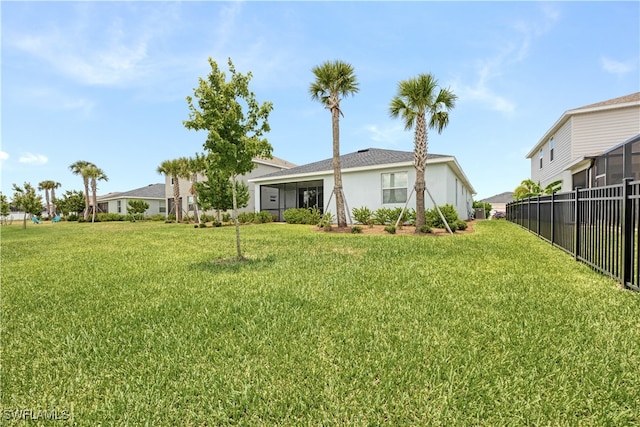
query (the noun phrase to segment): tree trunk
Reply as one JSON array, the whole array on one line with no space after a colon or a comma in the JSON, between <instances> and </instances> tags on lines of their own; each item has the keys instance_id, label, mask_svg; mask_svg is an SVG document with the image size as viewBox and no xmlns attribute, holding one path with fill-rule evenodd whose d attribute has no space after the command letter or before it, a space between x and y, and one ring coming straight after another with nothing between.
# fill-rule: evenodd
<instances>
[{"instance_id":1,"label":"tree trunk","mask_svg":"<svg viewBox=\"0 0 640 427\"><path fill-rule=\"evenodd\" d=\"M422 112L417 115L416 122L416 127L414 143L414 165L416 169L416 179L415 183L416 199L416 232L418 232L420 227L426 224L425 197L424 198L425 186L425 176L427 152L427 146L426 123L425 113Z\"/></svg>"},{"instance_id":2,"label":"tree trunk","mask_svg":"<svg viewBox=\"0 0 640 427\"><path fill-rule=\"evenodd\" d=\"M96 222L95 221L97 206L97 183L95 179L92 179L91 185L93 196L93 206L92 219L92 223Z\"/></svg>"},{"instance_id":3,"label":"tree trunk","mask_svg":"<svg viewBox=\"0 0 640 427\"><path fill-rule=\"evenodd\" d=\"M57 209L55 203L55 188L52 188L51 191L51 196L52 210L53 216L56 216L57 214Z\"/></svg>"},{"instance_id":4,"label":"tree trunk","mask_svg":"<svg viewBox=\"0 0 640 427\"><path fill-rule=\"evenodd\" d=\"M342 181L340 155L340 150L339 117L340 111L338 106L336 106L331 109L332 117L333 151L334 186L334 193L336 200L336 216L339 228L347 227L344 205L344 201L342 187Z\"/></svg>"},{"instance_id":5,"label":"tree trunk","mask_svg":"<svg viewBox=\"0 0 640 427\"><path fill-rule=\"evenodd\" d=\"M236 177L235 174L232 178L232 190L233 210L233 214L235 226L236 239L237 259L238 261L242 261L244 259L242 255L241 248L240 235L239 224L237 216L237 202L236 181Z\"/></svg>"},{"instance_id":6,"label":"tree trunk","mask_svg":"<svg viewBox=\"0 0 640 427\"><path fill-rule=\"evenodd\" d=\"M47 207L47 214L50 219L52 218L51 209L51 205L50 198L49 189L45 188L45 196Z\"/></svg>"},{"instance_id":7,"label":"tree trunk","mask_svg":"<svg viewBox=\"0 0 640 427\"><path fill-rule=\"evenodd\" d=\"M84 218L86 222L89 218L90 200L89 185L89 181L87 177L83 177L84 184L85 190L85 207Z\"/></svg>"},{"instance_id":8,"label":"tree trunk","mask_svg":"<svg viewBox=\"0 0 640 427\"><path fill-rule=\"evenodd\" d=\"M174 202L174 206L176 213L176 222L179 223L182 221L182 210L180 204L179 178L176 176L172 176L173 182L173 188Z\"/></svg>"}]
</instances>

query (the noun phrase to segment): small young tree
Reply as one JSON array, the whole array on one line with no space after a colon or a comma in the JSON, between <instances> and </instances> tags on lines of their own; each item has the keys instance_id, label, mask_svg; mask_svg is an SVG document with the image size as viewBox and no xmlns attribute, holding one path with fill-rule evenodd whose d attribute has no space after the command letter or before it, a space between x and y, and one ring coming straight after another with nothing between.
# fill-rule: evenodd
<instances>
[{"instance_id":1,"label":"small young tree","mask_svg":"<svg viewBox=\"0 0 640 427\"><path fill-rule=\"evenodd\" d=\"M37 216L41 215L43 208L43 201L41 196L36 194L36 189L29 183L25 182L23 186L19 187L17 184L13 184L14 195L12 201L13 205L18 209L24 212L23 226L26 230L27 215Z\"/></svg>"},{"instance_id":2,"label":"small young tree","mask_svg":"<svg viewBox=\"0 0 640 427\"><path fill-rule=\"evenodd\" d=\"M58 211L65 215L69 215L73 213L78 214L84 210L86 206L86 201L84 193L82 191L72 190L68 190L63 194L62 198L58 199L54 199L53 202L56 206L57 210Z\"/></svg>"},{"instance_id":3,"label":"small young tree","mask_svg":"<svg viewBox=\"0 0 640 427\"><path fill-rule=\"evenodd\" d=\"M0 220L2 224L7 224L8 220L8 218L10 215L10 205L6 196L0 192Z\"/></svg>"},{"instance_id":4,"label":"small young tree","mask_svg":"<svg viewBox=\"0 0 640 427\"><path fill-rule=\"evenodd\" d=\"M207 180L202 182L196 182L194 186L197 193L199 203L203 210L217 209L218 221L221 221L221 211L233 210L233 194L232 183L229 178L212 171L207 173ZM248 205L249 197L249 193L248 186L242 181L236 181L236 198L237 208L243 208Z\"/></svg>"},{"instance_id":5,"label":"small young tree","mask_svg":"<svg viewBox=\"0 0 640 427\"><path fill-rule=\"evenodd\" d=\"M186 98L190 112L188 120L182 122L188 130L205 130L209 133L203 145L208 157L207 171L214 170L232 181L233 214L236 230L236 239L237 259L242 260L239 225L237 218L237 201L236 182L238 176L246 174L255 168L254 157L271 158L272 147L263 135L269 131L268 118L273 106L270 102L258 103L253 92L249 88L249 83L252 76L251 71L246 74L237 73L230 57L228 63L231 76L227 82L225 73L220 70L216 62L209 58L211 71L206 80L200 77L198 87L194 89L194 97L189 96Z\"/></svg>"},{"instance_id":6,"label":"small young tree","mask_svg":"<svg viewBox=\"0 0 640 427\"><path fill-rule=\"evenodd\" d=\"M133 216L134 220L136 219L139 214L139 219L143 219L144 217L143 215L149 207L148 203L142 200L129 200L128 202L127 213Z\"/></svg>"}]
</instances>

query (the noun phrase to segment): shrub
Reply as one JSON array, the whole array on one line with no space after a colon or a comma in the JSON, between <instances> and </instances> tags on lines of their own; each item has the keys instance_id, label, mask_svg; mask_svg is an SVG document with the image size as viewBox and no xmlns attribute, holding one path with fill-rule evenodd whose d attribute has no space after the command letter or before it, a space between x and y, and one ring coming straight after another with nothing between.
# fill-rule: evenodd
<instances>
[{"instance_id":1,"label":"shrub","mask_svg":"<svg viewBox=\"0 0 640 427\"><path fill-rule=\"evenodd\" d=\"M391 225L389 225L385 227L384 230L385 231L391 234L395 234L396 233L396 229L395 226Z\"/></svg>"},{"instance_id":2,"label":"shrub","mask_svg":"<svg viewBox=\"0 0 640 427\"><path fill-rule=\"evenodd\" d=\"M385 224L389 224L391 221L392 210L389 208L378 208L373 214L373 218L376 224L385 225Z\"/></svg>"},{"instance_id":3,"label":"shrub","mask_svg":"<svg viewBox=\"0 0 640 427\"><path fill-rule=\"evenodd\" d=\"M162 214L157 214L150 217L148 218L152 221L162 221L166 220L166 216Z\"/></svg>"},{"instance_id":4,"label":"shrub","mask_svg":"<svg viewBox=\"0 0 640 427\"><path fill-rule=\"evenodd\" d=\"M222 221L225 222L231 222L232 218L230 213L226 213L226 212L222 214Z\"/></svg>"},{"instance_id":5,"label":"shrub","mask_svg":"<svg viewBox=\"0 0 640 427\"><path fill-rule=\"evenodd\" d=\"M78 221L79 217L77 214L70 214L65 217L66 221Z\"/></svg>"},{"instance_id":6,"label":"shrub","mask_svg":"<svg viewBox=\"0 0 640 427\"><path fill-rule=\"evenodd\" d=\"M419 233L428 234L432 232L432 228L429 225L425 224L418 228L418 231Z\"/></svg>"},{"instance_id":7,"label":"shrub","mask_svg":"<svg viewBox=\"0 0 640 427\"><path fill-rule=\"evenodd\" d=\"M434 228L446 228L437 210L435 208L427 210L426 215L426 223ZM439 207L442 213L450 227L453 228L452 224L454 224L458 219L458 214L456 210L453 205L448 204Z\"/></svg>"},{"instance_id":8,"label":"shrub","mask_svg":"<svg viewBox=\"0 0 640 427\"><path fill-rule=\"evenodd\" d=\"M459 230L466 230L468 226L467 222L463 220L459 219L454 223L456 229Z\"/></svg>"},{"instance_id":9,"label":"shrub","mask_svg":"<svg viewBox=\"0 0 640 427\"><path fill-rule=\"evenodd\" d=\"M353 216L356 221L357 222L361 224L367 224L368 222L371 218L373 214L373 213L369 208L362 206L364 207L358 208L353 208L352 211Z\"/></svg>"},{"instance_id":10,"label":"shrub","mask_svg":"<svg viewBox=\"0 0 640 427\"><path fill-rule=\"evenodd\" d=\"M309 209L305 208L293 208L285 211L283 215L286 223L293 224L306 224L315 225L319 224L322 215L321 215L320 211L316 208Z\"/></svg>"},{"instance_id":11,"label":"shrub","mask_svg":"<svg viewBox=\"0 0 640 427\"><path fill-rule=\"evenodd\" d=\"M318 226L322 228L326 231L331 231L332 227L332 225L335 221L335 218L333 214L329 211L327 211L322 217L318 224Z\"/></svg>"},{"instance_id":12,"label":"shrub","mask_svg":"<svg viewBox=\"0 0 640 427\"><path fill-rule=\"evenodd\" d=\"M96 221L100 222L117 221L122 221L126 218L122 215L117 213L98 213L96 216Z\"/></svg>"},{"instance_id":13,"label":"shrub","mask_svg":"<svg viewBox=\"0 0 640 427\"><path fill-rule=\"evenodd\" d=\"M222 223L218 221L214 221L213 224L214 227L221 227L222 225Z\"/></svg>"},{"instance_id":14,"label":"shrub","mask_svg":"<svg viewBox=\"0 0 640 427\"><path fill-rule=\"evenodd\" d=\"M256 213L250 212L245 212L238 214L237 218L239 223L244 224L250 223L254 222L255 214Z\"/></svg>"},{"instance_id":15,"label":"shrub","mask_svg":"<svg viewBox=\"0 0 640 427\"><path fill-rule=\"evenodd\" d=\"M261 211L259 212L254 214L254 222L257 223L268 223L273 222L273 217L269 212L265 211Z\"/></svg>"},{"instance_id":16,"label":"shrub","mask_svg":"<svg viewBox=\"0 0 640 427\"><path fill-rule=\"evenodd\" d=\"M354 234L358 234L362 233L362 227L356 225L351 228L351 233Z\"/></svg>"},{"instance_id":17,"label":"shrub","mask_svg":"<svg viewBox=\"0 0 640 427\"><path fill-rule=\"evenodd\" d=\"M199 228L205 228L207 227L205 223L203 223L205 222L201 223L197 226L199 226Z\"/></svg>"}]
</instances>

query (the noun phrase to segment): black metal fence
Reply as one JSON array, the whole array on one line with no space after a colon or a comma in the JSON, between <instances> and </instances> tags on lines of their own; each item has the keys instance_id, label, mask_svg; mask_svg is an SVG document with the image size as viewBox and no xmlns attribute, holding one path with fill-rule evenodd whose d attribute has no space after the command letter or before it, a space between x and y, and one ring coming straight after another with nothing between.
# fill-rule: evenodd
<instances>
[{"instance_id":1,"label":"black metal fence","mask_svg":"<svg viewBox=\"0 0 640 427\"><path fill-rule=\"evenodd\" d=\"M507 204L506 218L536 234L543 239L573 255L577 261L583 262L600 272L616 279L627 288L640 292L640 240L638 236L638 230L640 219L640 181L625 179L622 184L594 188L580 189L570 192L518 200Z\"/></svg>"}]
</instances>

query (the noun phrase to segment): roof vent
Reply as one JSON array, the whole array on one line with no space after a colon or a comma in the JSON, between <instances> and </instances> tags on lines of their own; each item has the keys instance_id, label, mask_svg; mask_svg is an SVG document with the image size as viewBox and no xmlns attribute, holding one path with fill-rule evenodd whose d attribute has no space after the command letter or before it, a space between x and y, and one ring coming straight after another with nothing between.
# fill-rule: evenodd
<instances>
[{"instance_id":1,"label":"roof vent","mask_svg":"<svg viewBox=\"0 0 640 427\"><path fill-rule=\"evenodd\" d=\"M369 151L369 148L360 150L356 151L359 153L364 153Z\"/></svg>"}]
</instances>

